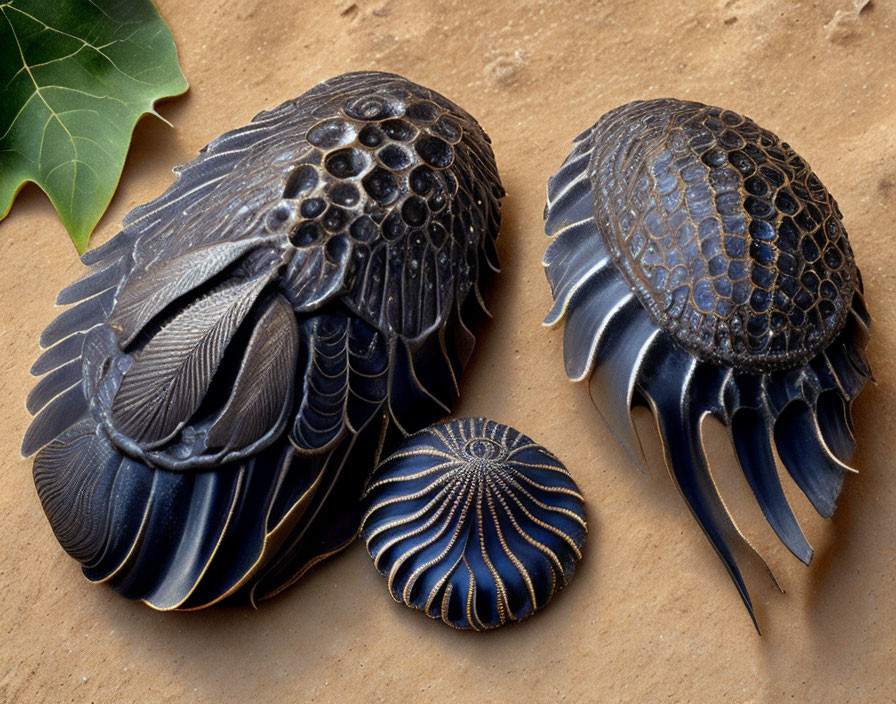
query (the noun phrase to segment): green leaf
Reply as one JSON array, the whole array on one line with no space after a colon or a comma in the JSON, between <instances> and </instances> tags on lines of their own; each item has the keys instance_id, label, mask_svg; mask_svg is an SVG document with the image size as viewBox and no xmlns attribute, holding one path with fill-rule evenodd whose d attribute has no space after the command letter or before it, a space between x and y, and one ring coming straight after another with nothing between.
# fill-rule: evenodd
<instances>
[{"instance_id":1,"label":"green leaf","mask_svg":"<svg viewBox=\"0 0 896 704\"><path fill-rule=\"evenodd\" d=\"M154 113L153 105L157 99L182 93L189 87L180 69L172 35L150 0L0 0L0 220L8 214L15 196L24 184L31 180L47 193L79 252L85 251L90 234L111 200L120 177L134 126L144 113Z\"/></svg>"}]
</instances>

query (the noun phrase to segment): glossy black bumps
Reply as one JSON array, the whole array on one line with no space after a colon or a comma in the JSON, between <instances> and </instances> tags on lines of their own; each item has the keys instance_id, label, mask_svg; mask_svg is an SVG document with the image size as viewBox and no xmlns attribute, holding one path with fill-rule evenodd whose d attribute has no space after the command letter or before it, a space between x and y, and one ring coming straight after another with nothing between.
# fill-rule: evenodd
<instances>
[{"instance_id":1,"label":"glossy black bumps","mask_svg":"<svg viewBox=\"0 0 896 704\"><path fill-rule=\"evenodd\" d=\"M480 244L480 233L498 223L497 199L503 193L479 137L478 126L439 95L412 94L394 86L390 95L366 95L344 101L336 115L329 115L309 128L305 138L315 149L290 178L296 184L284 193L296 202L305 219L295 235L297 245L308 246L326 239L328 256L335 263L349 247L352 255L346 273L351 285L349 300L359 313L412 338L433 325L452 298L455 281L465 294L477 263L467 255L467 247ZM481 243L493 258L493 244L486 237Z\"/></svg>"},{"instance_id":2,"label":"glossy black bumps","mask_svg":"<svg viewBox=\"0 0 896 704\"><path fill-rule=\"evenodd\" d=\"M73 304L45 329L33 374L44 374L26 404L35 417L23 443L23 455L36 454L33 477L43 506L62 547L83 563L85 575L160 609L197 608L227 598L255 600L283 590L316 562L348 544L358 532L360 490L381 456L406 435L448 413L459 392L459 381L475 340L470 326L482 309L482 286L498 267L495 249L503 193L488 138L471 116L442 96L396 75L368 72L338 76L211 142L194 161L177 169L178 179L160 198L131 212L117 237L83 257L91 273L59 293L59 304Z\"/></svg>"},{"instance_id":3,"label":"glossy black bumps","mask_svg":"<svg viewBox=\"0 0 896 704\"><path fill-rule=\"evenodd\" d=\"M456 628L482 630L518 621L546 605L556 591L572 579L586 533L583 500L568 471L553 454L512 428L479 417L440 423L410 437L377 469L366 493L362 534L377 569L387 577L392 598Z\"/></svg>"}]
</instances>

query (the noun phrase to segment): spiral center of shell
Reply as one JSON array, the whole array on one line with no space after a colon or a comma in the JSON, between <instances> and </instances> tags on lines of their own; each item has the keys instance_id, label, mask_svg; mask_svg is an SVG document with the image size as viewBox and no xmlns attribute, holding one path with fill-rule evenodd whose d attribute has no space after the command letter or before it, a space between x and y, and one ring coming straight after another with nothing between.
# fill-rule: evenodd
<instances>
[{"instance_id":1,"label":"spiral center of shell","mask_svg":"<svg viewBox=\"0 0 896 704\"><path fill-rule=\"evenodd\" d=\"M473 462L487 466L504 459L506 455L506 450L497 442L491 439L482 437L469 440L464 447L464 452Z\"/></svg>"}]
</instances>

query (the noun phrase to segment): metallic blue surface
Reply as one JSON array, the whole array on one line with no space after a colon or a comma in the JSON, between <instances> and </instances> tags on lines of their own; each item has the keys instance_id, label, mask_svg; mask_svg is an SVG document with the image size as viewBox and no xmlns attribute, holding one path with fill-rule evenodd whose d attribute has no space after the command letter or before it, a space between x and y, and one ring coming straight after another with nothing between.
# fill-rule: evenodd
<instances>
[{"instance_id":1,"label":"metallic blue surface","mask_svg":"<svg viewBox=\"0 0 896 704\"><path fill-rule=\"evenodd\" d=\"M498 266L495 249L503 192L487 136L472 116L439 94L393 74L366 72L337 76L214 140L191 162L176 169L177 179L161 197L130 212L119 235L82 258L90 273L61 292L57 302L71 306L46 327L33 373L44 374L26 403L35 416L23 442L23 455L35 454L33 476L41 504L62 547L82 563L85 576L159 609L193 609L225 599L256 601L289 586L310 567L354 540L360 519L358 497L381 456L411 432L444 416L458 397L461 375L475 343L474 325L483 312L483 287Z\"/></svg>"},{"instance_id":2,"label":"metallic blue surface","mask_svg":"<svg viewBox=\"0 0 896 704\"><path fill-rule=\"evenodd\" d=\"M544 324L564 326L563 358L569 378L589 382L590 396L608 426L636 464L645 465L640 442L630 414L633 406L646 405L653 413L671 475L694 516L724 564L755 623L752 603L732 549L738 543L752 551L726 508L703 449L701 423L710 414L728 427L740 467L768 523L795 557L808 564L813 552L798 524L783 489L775 455L821 516L831 517L854 449L850 406L872 375L865 354L870 324L859 275L836 204L803 160L775 136L740 115L691 102L661 100L636 102L613 110L578 138L569 157L548 184L545 230L551 239L543 261L555 300ZM751 192L779 190L773 205L760 207Z\"/></svg>"},{"instance_id":3,"label":"metallic blue surface","mask_svg":"<svg viewBox=\"0 0 896 704\"><path fill-rule=\"evenodd\" d=\"M441 423L412 435L376 471L367 490L362 535L378 570L387 577L392 598L456 628L479 630L498 627L521 619L546 605L556 591L572 578L586 533L583 500L573 479L555 455L512 428L479 417Z\"/></svg>"}]
</instances>

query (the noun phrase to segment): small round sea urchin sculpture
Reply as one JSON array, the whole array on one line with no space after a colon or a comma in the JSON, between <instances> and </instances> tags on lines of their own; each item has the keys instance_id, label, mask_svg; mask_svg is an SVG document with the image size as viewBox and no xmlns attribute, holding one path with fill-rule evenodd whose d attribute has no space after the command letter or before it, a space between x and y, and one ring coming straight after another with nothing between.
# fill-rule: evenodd
<instances>
[{"instance_id":1,"label":"small round sea urchin sculpture","mask_svg":"<svg viewBox=\"0 0 896 704\"><path fill-rule=\"evenodd\" d=\"M586 533L582 495L567 470L553 454L514 429L482 418L470 418L438 424L413 435L376 470L367 491L362 533L377 570L387 577L392 598L456 628L482 630L521 620L546 605L556 591L572 578Z\"/></svg>"},{"instance_id":2,"label":"small round sea urchin sculpture","mask_svg":"<svg viewBox=\"0 0 896 704\"><path fill-rule=\"evenodd\" d=\"M544 323L552 325L565 321L564 361L571 380L588 380L592 398L613 432L635 460L641 461L640 444L629 413L633 405L647 405L653 411L672 477L730 574L752 616L754 611L730 544L740 536L714 483L702 446L701 421L712 414L728 427L741 468L769 524L792 553L807 564L813 555L783 492L774 453L822 516L832 515L854 445L850 407L872 373L865 357L870 321L864 304L861 281L836 202L802 158L775 135L735 112L691 102L666 99L634 102L610 111L577 139L573 151L549 183L545 227L552 240L543 259L555 302Z\"/></svg>"}]
</instances>

